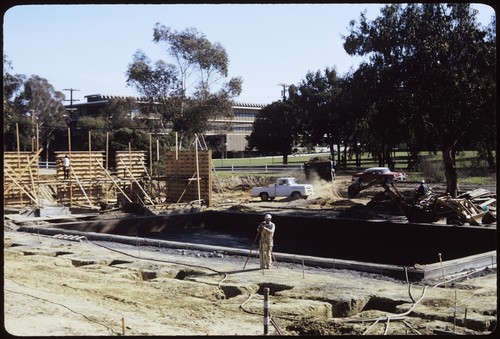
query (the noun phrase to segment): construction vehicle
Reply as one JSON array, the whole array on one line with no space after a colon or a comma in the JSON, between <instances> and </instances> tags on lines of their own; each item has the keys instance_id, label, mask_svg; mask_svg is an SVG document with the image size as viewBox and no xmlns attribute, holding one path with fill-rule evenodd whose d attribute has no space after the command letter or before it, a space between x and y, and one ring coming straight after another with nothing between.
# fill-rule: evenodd
<instances>
[{"instance_id":1,"label":"construction vehicle","mask_svg":"<svg viewBox=\"0 0 500 339\"><path fill-rule=\"evenodd\" d=\"M452 198L449 194L439 195L435 194L431 189L425 194L421 196L415 194L413 199L407 198L397 190L393 181L381 178L377 178L369 181L361 182L355 182L348 187L348 198L355 198L361 191L366 189L375 185L380 185L384 188L385 192L398 207L410 222L415 223L429 223L436 222L445 218L448 225L463 225L466 223L473 225L490 224L496 221L496 212L492 213L496 208L496 195L484 189L478 189L461 194L456 198Z\"/></svg>"},{"instance_id":2,"label":"construction vehicle","mask_svg":"<svg viewBox=\"0 0 500 339\"><path fill-rule=\"evenodd\" d=\"M329 181L335 181L335 173L334 162L330 158L320 157L313 157L309 161L304 163L304 169L306 177L306 180L310 181L316 178L316 176L324 180Z\"/></svg>"}]
</instances>

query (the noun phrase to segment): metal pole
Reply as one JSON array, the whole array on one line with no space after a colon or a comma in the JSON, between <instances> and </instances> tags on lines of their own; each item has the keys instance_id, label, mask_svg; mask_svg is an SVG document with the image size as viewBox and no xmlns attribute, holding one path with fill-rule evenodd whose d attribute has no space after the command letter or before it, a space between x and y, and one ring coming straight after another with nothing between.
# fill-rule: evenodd
<instances>
[{"instance_id":1,"label":"metal pole","mask_svg":"<svg viewBox=\"0 0 500 339\"><path fill-rule=\"evenodd\" d=\"M269 287L265 287L264 290L264 319L263 323L264 327L264 335L268 335L268 330L270 321L269 312L269 304L268 300L269 296Z\"/></svg>"}]
</instances>

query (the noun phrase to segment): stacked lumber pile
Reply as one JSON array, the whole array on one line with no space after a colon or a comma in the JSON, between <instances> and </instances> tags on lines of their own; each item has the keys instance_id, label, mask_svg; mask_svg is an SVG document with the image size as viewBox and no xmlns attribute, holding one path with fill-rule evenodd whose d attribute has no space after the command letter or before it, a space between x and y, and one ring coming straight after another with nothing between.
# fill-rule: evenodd
<instances>
[{"instance_id":1,"label":"stacked lumber pile","mask_svg":"<svg viewBox=\"0 0 500 339\"><path fill-rule=\"evenodd\" d=\"M457 198L453 198L449 195L442 196L436 198L435 203L441 208L439 209L446 211L442 214L446 215L448 224L455 224L462 225L466 223L473 225L490 224L496 221L496 195L484 189L480 188L460 194Z\"/></svg>"}]
</instances>

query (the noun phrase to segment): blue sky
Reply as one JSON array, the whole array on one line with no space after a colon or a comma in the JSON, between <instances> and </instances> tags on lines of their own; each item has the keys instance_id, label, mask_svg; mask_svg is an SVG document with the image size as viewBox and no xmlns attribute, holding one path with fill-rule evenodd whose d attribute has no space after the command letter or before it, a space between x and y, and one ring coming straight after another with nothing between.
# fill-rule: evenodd
<instances>
[{"instance_id":1,"label":"blue sky","mask_svg":"<svg viewBox=\"0 0 500 339\"><path fill-rule=\"evenodd\" d=\"M211 42L218 42L225 48L229 58L229 77L241 76L243 80L243 92L235 101L242 103L268 104L281 98L281 84L299 84L309 71L323 70L327 67L335 68L341 76L360 63L360 58L349 56L343 49L342 35L349 35L348 27L351 20L359 21L360 13L365 10L370 21L379 16L381 4L198 4L194 5L25 5L12 7L4 13L3 40L3 52L13 64L12 73L39 76L46 79L59 91L63 91L69 100L70 93L62 89L70 88L77 89L72 98L84 102L84 96L94 94L125 96L135 96L140 95L132 88L126 86L126 70L135 52L140 48L153 61L161 59L174 64L164 49L164 45L152 43L153 27L157 22L179 32L191 27L206 35ZM486 26L494 13L493 8L485 5L474 5L479 11L479 21Z\"/></svg>"}]
</instances>

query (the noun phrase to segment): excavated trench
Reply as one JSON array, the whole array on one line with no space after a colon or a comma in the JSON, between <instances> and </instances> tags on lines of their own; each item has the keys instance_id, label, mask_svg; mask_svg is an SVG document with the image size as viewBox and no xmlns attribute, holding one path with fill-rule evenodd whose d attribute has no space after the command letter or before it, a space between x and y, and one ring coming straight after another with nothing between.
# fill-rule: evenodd
<instances>
[{"instance_id":1,"label":"excavated trench","mask_svg":"<svg viewBox=\"0 0 500 339\"><path fill-rule=\"evenodd\" d=\"M449 275L471 268L481 268L496 265L496 226L455 226L436 224L419 224L363 220L280 215L274 214L273 221L276 225L274 253L278 261L284 261L322 267L352 269L383 274L397 278L415 281L435 278L445 273ZM208 211L206 212L180 214L165 216L152 216L122 219L76 222L55 224L53 227L71 232L104 239L103 235L116 235L113 241L133 237L144 244L154 241L163 242L168 246L181 248L187 244L210 250L222 248L227 252L246 256L255 243L257 226L263 215L250 213ZM21 229L30 231L28 226ZM36 227L38 232L42 231L40 227Z\"/></svg>"}]
</instances>

